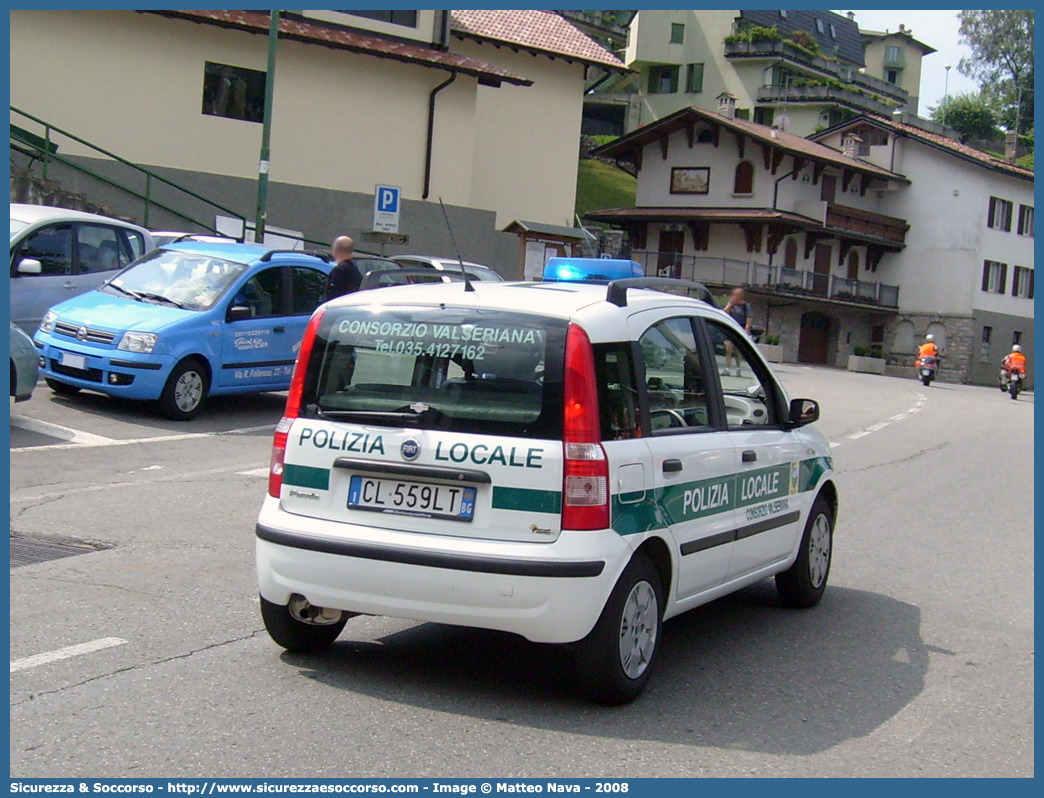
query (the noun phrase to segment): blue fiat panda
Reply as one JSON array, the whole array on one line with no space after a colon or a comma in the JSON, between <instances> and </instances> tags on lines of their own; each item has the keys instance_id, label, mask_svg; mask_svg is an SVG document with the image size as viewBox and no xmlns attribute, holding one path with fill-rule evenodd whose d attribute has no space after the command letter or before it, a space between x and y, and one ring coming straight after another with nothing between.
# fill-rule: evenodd
<instances>
[{"instance_id":1,"label":"blue fiat panda","mask_svg":"<svg viewBox=\"0 0 1044 798\"><path fill-rule=\"evenodd\" d=\"M311 312L324 301L327 277L332 265L320 256L251 244L185 242L151 251L98 289L58 304L45 314L33 339L41 351L45 381L58 394L72 395L84 388L130 399L157 401L163 414L178 421L194 418L210 395L286 390L289 386L296 355Z\"/></svg>"}]
</instances>

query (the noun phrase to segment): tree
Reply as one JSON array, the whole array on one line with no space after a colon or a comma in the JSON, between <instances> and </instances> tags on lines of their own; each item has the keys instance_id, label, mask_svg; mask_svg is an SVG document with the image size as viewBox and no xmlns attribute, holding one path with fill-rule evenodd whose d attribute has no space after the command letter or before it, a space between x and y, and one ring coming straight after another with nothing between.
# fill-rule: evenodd
<instances>
[{"instance_id":1,"label":"tree","mask_svg":"<svg viewBox=\"0 0 1044 798\"><path fill-rule=\"evenodd\" d=\"M1007 129L1014 129L1033 117L1034 43L1034 12L1030 10L978 10L959 12L961 41L971 48L971 56L960 59L958 68L961 73L977 80L981 88L995 103L1000 110L1000 121Z\"/></svg>"},{"instance_id":2,"label":"tree","mask_svg":"<svg viewBox=\"0 0 1044 798\"><path fill-rule=\"evenodd\" d=\"M931 119L952 128L957 131L960 140L963 144L972 139L994 139L997 133L997 120L994 111L986 97L981 94L966 93L952 96L945 99L936 106L929 109Z\"/></svg>"}]
</instances>

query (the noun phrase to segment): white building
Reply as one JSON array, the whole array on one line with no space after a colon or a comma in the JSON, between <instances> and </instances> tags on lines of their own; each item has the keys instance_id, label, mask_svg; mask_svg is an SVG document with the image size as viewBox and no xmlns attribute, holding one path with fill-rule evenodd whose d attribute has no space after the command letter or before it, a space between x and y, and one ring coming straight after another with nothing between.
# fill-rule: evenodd
<instances>
[{"instance_id":1,"label":"white building","mask_svg":"<svg viewBox=\"0 0 1044 798\"><path fill-rule=\"evenodd\" d=\"M587 218L627 229L634 257L645 264L647 272L695 279L720 289L745 284L756 311L756 326L781 339L785 359L843 367L858 347L878 352L903 374L911 367L920 338L932 331L944 347L943 375L955 380L989 383L996 378L996 365L1016 337L1032 357L1033 228L1032 173L961 145L941 132L915 127L910 121L862 117L810 140L734 117L734 97L723 93L719 113L688 107L601 148L600 155L628 163L638 171L636 207L591 212Z\"/></svg>"},{"instance_id":2,"label":"white building","mask_svg":"<svg viewBox=\"0 0 1044 798\"><path fill-rule=\"evenodd\" d=\"M450 205L464 257L520 275L517 236L499 232L517 218L558 226L572 225L585 74L588 68L623 69L623 63L552 11L286 11L280 23L273 100L268 221L321 241L346 232L355 236L372 226L374 184L399 185L405 198L399 227L411 243L389 251L453 252L437 200ZM58 147L47 176L151 227L199 230L163 206L213 226L221 206L251 221L254 214L266 80L269 19L267 12L214 10L143 11L15 10L10 15L12 133L24 151L34 141ZM144 175L114 161L74 136L207 198L209 205L152 180L147 193ZM12 162L23 169L30 160L12 148ZM30 166L39 174L44 159L35 157Z\"/></svg>"},{"instance_id":3,"label":"white building","mask_svg":"<svg viewBox=\"0 0 1044 798\"><path fill-rule=\"evenodd\" d=\"M786 117L785 128L803 137L861 113L889 114L896 108L917 113L922 58L935 50L915 39L901 24L899 33L860 31L853 12L843 16L826 10L751 10L656 9L638 11L629 24L628 41L622 58L633 73L615 75L595 85L586 100L585 133L627 133L690 106L715 111L717 95L725 91L737 97L736 116L770 126L777 118Z\"/></svg>"},{"instance_id":4,"label":"white building","mask_svg":"<svg viewBox=\"0 0 1044 798\"><path fill-rule=\"evenodd\" d=\"M1013 343L1020 343L1032 364L1034 305L1034 173L959 143L936 125L906 115L889 119L864 116L814 136L815 141L837 148L846 136L859 135L861 159L903 174L910 183L882 200L882 209L909 222L910 228L904 252L882 259L878 272L879 279L900 285L900 309L890 349L897 353L910 352L913 342L931 331L945 346L944 368L956 371L972 382L988 384L995 380L998 364Z\"/></svg>"}]
</instances>

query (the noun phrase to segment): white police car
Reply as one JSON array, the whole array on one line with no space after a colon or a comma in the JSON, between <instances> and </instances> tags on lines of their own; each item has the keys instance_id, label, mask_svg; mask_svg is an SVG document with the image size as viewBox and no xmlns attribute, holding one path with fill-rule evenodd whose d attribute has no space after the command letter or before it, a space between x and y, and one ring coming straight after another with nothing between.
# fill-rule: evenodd
<instances>
[{"instance_id":1,"label":"white police car","mask_svg":"<svg viewBox=\"0 0 1044 798\"><path fill-rule=\"evenodd\" d=\"M263 620L274 641L295 652L330 646L353 614L373 614L510 631L534 641L575 644L578 683L591 697L608 704L629 701L645 687L659 646L663 620L773 575L783 605L810 608L822 597L830 567L837 498L828 443L810 425L820 414L814 400L790 400L750 341L730 318L707 302L654 289L704 287L678 281L632 278L632 261L558 261L549 262L545 282L414 285L362 292L325 304L313 314L302 344L285 412L275 436L268 492L257 523L256 555ZM724 370L726 345L739 355L739 366ZM602 284L583 281L595 272Z\"/></svg>"}]
</instances>

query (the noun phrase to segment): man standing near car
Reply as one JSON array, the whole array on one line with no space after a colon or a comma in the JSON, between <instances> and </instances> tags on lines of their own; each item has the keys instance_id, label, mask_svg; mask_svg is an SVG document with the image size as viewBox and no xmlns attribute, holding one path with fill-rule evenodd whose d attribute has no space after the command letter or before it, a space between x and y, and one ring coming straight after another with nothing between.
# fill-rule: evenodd
<instances>
[{"instance_id":1,"label":"man standing near car","mask_svg":"<svg viewBox=\"0 0 1044 798\"><path fill-rule=\"evenodd\" d=\"M746 301L744 289L736 286L732 291L724 310L743 328L745 333L750 337L753 317L752 306ZM725 341L726 352L725 359L725 368L722 373L724 377L730 375L729 368L734 357L736 361L736 376L741 376L741 362L739 354L735 352L731 342Z\"/></svg>"},{"instance_id":2,"label":"man standing near car","mask_svg":"<svg viewBox=\"0 0 1044 798\"><path fill-rule=\"evenodd\" d=\"M326 301L358 291L362 281L362 276L352 259L354 252L354 240L347 236L340 236L333 243L331 248L333 259L336 264L328 278L326 294Z\"/></svg>"}]
</instances>

